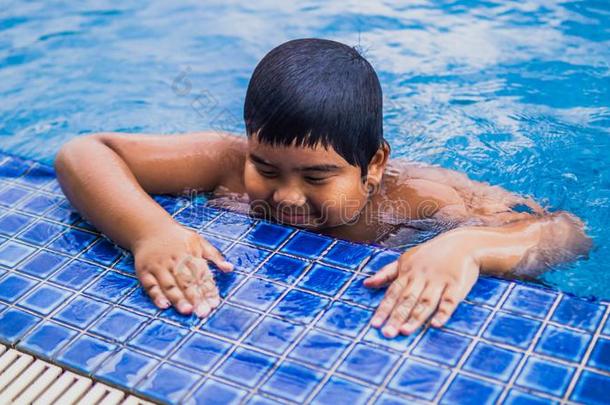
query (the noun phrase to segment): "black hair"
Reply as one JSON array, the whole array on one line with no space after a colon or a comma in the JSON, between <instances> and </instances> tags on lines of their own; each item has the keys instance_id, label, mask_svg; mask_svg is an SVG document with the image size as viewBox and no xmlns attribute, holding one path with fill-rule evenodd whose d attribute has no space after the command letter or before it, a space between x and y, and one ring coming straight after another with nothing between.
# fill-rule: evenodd
<instances>
[{"instance_id":1,"label":"black hair","mask_svg":"<svg viewBox=\"0 0 610 405\"><path fill-rule=\"evenodd\" d=\"M244 117L248 137L256 134L258 140L266 144L287 146L292 145L312 147L320 142L326 149L330 146L350 164L361 168L362 175L366 176L368 164L383 142L382 92L378 78L372 66L353 48L335 41L310 38L293 40L282 44L271 50L257 65L250 80L245 100Z\"/></svg>"}]
</instances>

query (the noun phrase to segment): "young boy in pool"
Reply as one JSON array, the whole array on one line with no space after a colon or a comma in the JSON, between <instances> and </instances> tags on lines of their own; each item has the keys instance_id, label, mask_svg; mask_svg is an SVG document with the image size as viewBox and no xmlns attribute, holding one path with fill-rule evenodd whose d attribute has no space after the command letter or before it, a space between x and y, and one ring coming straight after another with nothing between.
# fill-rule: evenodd
<instances>
[{"instance_id":1,"label":"young boy in pool","mask_svg":"<svg viewBox=\"0 0 610 405\"><path fill-rule=\"evenodd\" d=\"M549 214L534 202L501 189L468 179L465 175L437 167L389 160L390 149L382 134L382 94L377 75L369 63L352 48L331 40L305 39L287 42L270 51L255 69L246 94L244 114L247 138L213 132L178 135L145 135L102 133L76 138L61 148L54 165L62 188L73 205L102 232L134 254L137 277L155 304L161 308L173 306L181 313L205 316L221 302L207 260L226 273L234 267L203 237L179 224L150 197L149 193L180 193L191 190L213 193L213 197L247 201L252 212L286 224L353 241L391 244L412 221L429 220L451 225L451 229L403 253L400 258L366 280L365 285L373 289L390 285L371 322L388 337L411 333L431 317L431 326L441 327L474 284L481 272L507 276L529 275L548 266L588 253L590 243L578 218L564 212ZM528 207L530 212L517 212L516 206Z\"/></svg>"}]
</instances>

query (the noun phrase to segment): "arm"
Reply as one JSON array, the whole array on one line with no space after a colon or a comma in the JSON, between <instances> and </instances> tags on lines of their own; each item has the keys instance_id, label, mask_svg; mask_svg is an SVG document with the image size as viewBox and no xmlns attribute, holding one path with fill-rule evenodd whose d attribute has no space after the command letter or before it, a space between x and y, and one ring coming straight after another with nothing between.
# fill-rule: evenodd
<instances>
[{"instance_id":1,"label":"arm","mask_svg":"<svg viewBox=\"0 0 610 405\"><path fill-rule=\"evenodd\" d=\"M211 289L200 288L203 281L209 281L210 274L203 258L212 259L222 270L230 270L230 266L208 242L179 224L150 197L147 193L179 193L186 189L211 190L224 181L221 160L233 148L238 147L239 139L211 133L174 136L144 136L104 133L74 139L62 147L55 161L57 176L64 193L81 214L115 242L133 252L136 260L136 272L145 289L158 307L167 307L170 302L181 312L190 313L195 305L202 304L200 312L205 312L206 304L216 303L215 287ZM203 302L201 298L209 295L210 299ZM179 272L180 268L192 270Z\"/></svg>"},{"instance_id":2,"label":"arm","mask_svg":"<svg viewBox=\"0 0 610 405\"><path fill-rule=\"evenodd\" d=\"M440 327L447 321L461 300L465 298L481 272L505 276L530 276L558 263L569 261L587 254L591 246L591 240L585 235L583 223L577 218L566 212L547 214L540 212L531 214L514 212L509 209L486 210L469 207L465 201L457 199L454 194L452 201L442 201L437 216L450 218L457 213L458 220L471 219L480 226L466 226L448 231L427 242L413 248L402 254L399 260L384 267L376 274L365 281L367 287L378 288L389 285L387 292L372 320L372 325L380 328L383 324L383 334L388 337L395 337L398 333L411 334L433 315L431 326ZM486 187L481 184L476 187Z\"/></svg>"}]
</instances>

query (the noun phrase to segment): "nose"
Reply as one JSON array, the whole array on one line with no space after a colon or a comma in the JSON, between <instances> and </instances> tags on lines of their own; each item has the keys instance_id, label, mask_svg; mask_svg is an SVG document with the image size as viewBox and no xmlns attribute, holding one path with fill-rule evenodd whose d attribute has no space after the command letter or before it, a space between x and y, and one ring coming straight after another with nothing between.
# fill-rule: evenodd
<instances>
[{"instance_id":1,"label":"nose","mask_svg":"<svg viewBox=\"0 0 610 405\"><path fill-rule=\"evenodd\" d=\"M274 191L273 198L275 204L285 206L293 206L298 207L304 205L306 201L305 195L302 192L298 187L291 185L287 185L278 188Z\"/></svg>"}]
</instances>

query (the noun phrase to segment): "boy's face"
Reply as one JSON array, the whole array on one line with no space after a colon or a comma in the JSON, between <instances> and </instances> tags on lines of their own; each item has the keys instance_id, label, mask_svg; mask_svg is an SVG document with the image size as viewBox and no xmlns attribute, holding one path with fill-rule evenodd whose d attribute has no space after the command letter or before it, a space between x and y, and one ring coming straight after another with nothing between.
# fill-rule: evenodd
<instances>
[{"instance_id":1,"label":"boy's face","mask_svg":"<svg viewBox=\"0 0 610 405\"><path fill-rule=\"evenodd\" d=\"M317 229L338 226L354 221L368 200L367 183L362 181L360 168L351 165L332 148L326 149L319 144L312 148L293 146L273 146L259 142L254 134L248 141L248 151L244 171L245 186L254 211L286 224L311 229Z\"/></svg>"}]
</instances>

